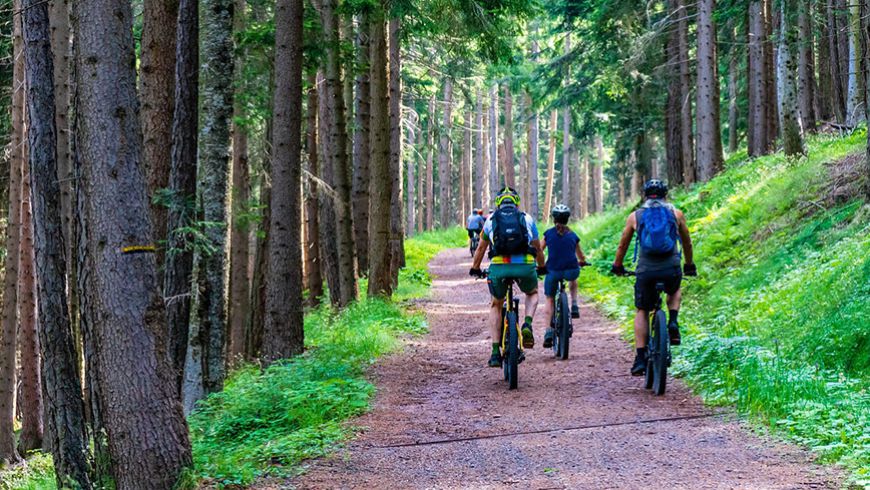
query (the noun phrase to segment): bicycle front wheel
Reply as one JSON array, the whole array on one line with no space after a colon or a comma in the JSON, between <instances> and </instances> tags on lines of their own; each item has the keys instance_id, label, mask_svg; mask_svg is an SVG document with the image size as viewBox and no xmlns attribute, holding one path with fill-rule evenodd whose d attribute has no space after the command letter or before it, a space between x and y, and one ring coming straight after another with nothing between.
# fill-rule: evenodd
<instances>
[{"instance_id":1,"label":"bicycle front wheel","mask_svg":"<svg viewBox=\"0 0 870 490\"><path fill-rule=\"evenodd\" d=\"M570 328L570 312L568 302L567 293L561 292L559 299L559 306L558 331L554 341L558 344L557 353L557 357L563 360L567 360L569 356Z\"/></svg>"},{"instance_id":2,"label":"bicycle front wheel","mask_svg":"<svg viewBox=\"0 0 870 490\"><path fill-rule=\"evenodd\" d=\"M651 340L654 346L654 353L652 361L653 373L653 392L657 395L663 395L666 391L669 344L669 339L666 316L662 310L658 310L654 317L654 336Z\"/></svg>"},{"instance_id":3,"label":"bicycle front wheel","mask_svg":"<svg viewBox=\"0 0 870 490\"><path fill-rule=\"evenodd\" d=\"M505 377L509 384L509 389L513 390L518 388L518 367L520 354L519 351L519 342L518 321L516 311L512 311L508 313L508 328L505 348L506 352L504 361Z\"/></svg>"}]
</instances>

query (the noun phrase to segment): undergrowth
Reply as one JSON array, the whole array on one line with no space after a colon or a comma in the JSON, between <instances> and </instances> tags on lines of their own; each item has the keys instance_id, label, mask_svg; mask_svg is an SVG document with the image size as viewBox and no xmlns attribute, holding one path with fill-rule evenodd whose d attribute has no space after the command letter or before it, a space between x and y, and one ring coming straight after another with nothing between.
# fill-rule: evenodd
<instances>
[{"instance_id":1,"label":"undergrowth","mask_svg":"<svg viewBox=\"0 0 870 490\"><path fill-rule=\"evenodd\" d=\"M833 203L825 200L830 163L865 149L866 136L863 130L843 139L820 135L810 139L808 157L795 161L778 154L748 161L744 152L729 158L724 172L708 183L674 194L673 202L687 214L700 276L684 281L684 312L680 317L686 329L683 345L676 353L675 368L711 404L735 404L740 411L817 452L822 461L842 464L851 470L854 483L870 486L870 394L866 391L870 375L870 206L859 197ZM587 219L579 227L583 244L598 267L582 276L581 288L608 313L624 322L628 337L633 310L631 281L606 275L629 209L624 207Z\"/></svg>"}]
</instances>

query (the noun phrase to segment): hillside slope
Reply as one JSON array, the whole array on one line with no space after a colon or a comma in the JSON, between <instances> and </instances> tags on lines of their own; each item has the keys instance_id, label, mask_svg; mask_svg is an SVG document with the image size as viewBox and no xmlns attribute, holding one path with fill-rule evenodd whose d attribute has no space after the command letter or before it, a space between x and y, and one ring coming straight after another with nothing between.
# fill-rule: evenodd
<instances>
[{"instance_id":1,"label":"hillside slope","mask_svg":"<svg viewBox=\"0 0 870 490\"><path fill-rule=\"evenodd\" d=\"M861 196L858 175L867 135L861 130L848 137L817 136L809 141L809 157L792 162L778 154L750 161L743 153L729 158L724 172L710 182L672 195L674 203L686 212L693 237L700 277L684 282L683 347L676 349L676 369L710 404L733 403L743 412L818 452L823 460L848 466L856 483L870 485L870 336L870 207ZM579 225L582 243L597 269L581 276L582 290L610 314L625 321L627 332L633 315L631 281L607 275L625 218L631 210L628 206L587 219Z\"/></svg>"}]
</instances>

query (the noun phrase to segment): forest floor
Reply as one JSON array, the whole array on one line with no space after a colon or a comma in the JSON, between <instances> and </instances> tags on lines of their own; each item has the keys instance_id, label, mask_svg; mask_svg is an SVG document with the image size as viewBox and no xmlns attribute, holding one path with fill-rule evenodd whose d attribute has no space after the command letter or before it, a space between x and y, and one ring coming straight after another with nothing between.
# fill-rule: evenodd
<instances>
[{"instance_id":1,"label":"forest floor","mask_svg":"<svg viewBox=\"0 0 870 490\"><path fill-rule=\"evenodd\" d=\"M257 488L535 488L727 488L758 489L837 488L842 477L834 467L814 464L809 452L754 433L729 409L707 407L679 381L671 381L667 395L658 398L642 387L642 379L627 374L634 350L620 337L619 328L589 305L583 305L580 321L576 320L570 360L555 361L551 350L541 348L546 312L540 308L535 321L536 346L521 365L519 390L508 391L500 369L486 368L490 344L485 323L489 295L485 283L467 277L470 261L467 250L455 249L443 252L430 263L434 280L432 295L418 304L427 314L430 332L423 337L411 339L403 352L383 359L371 370L378 392L372 411L350 423L361 428L358 437L332 456L307 463L304 474L293 480L260 480Z\"/></svg>"}]
</instances>

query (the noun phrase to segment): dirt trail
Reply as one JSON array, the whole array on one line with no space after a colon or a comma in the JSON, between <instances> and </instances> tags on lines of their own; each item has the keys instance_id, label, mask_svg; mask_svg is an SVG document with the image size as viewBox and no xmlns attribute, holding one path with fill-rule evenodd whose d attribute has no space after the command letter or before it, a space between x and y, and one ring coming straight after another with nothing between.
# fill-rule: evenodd
<instances>
[{"instance_id":1,"label":"dirt trail","mask_svg":"<svg viewBox=\"0 0 870 490\"><path fill-rule=\"evenodd\" d=\"M705 407L682 383L672 382L665 397L655 397L641 387L641 380L627 375L633 349L620 339L616 327L587 304L576 322L570 361L555 361L550 350L541 349L545 312L540 309L535 322L536 345L520 368L520 389L509 393L500 370L485 367L490 344L484 323L488 299L486 284L467 277L470 261L466 250L450 250L439 255L430 265L435 279L432 297L419 305L427 312L431 333L410 342L404 352L381 361L372 372L379 391L372 412L352 422L365 429L346 449L329 458L310 462L304 475L292 482L266 482L266 488L531 488L538 489L685 488L793 489L837 487L838 476L834 470L813 464L805 451L750 434L734 417ZM660 418L676 419L658 422L643 422Z\"/></svg>"}]
</instances>

